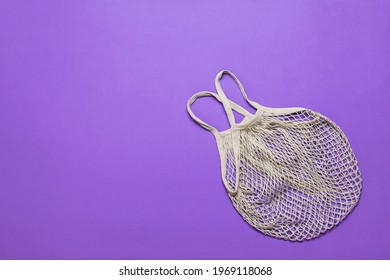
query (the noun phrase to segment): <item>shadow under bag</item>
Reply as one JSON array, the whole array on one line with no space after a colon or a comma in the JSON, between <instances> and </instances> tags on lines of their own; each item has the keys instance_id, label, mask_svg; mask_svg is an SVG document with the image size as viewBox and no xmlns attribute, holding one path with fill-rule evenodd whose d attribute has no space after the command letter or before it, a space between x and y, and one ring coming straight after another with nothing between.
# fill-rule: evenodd
<instances>
[{"instance_id":1,"label":"shadow under bag","mask_svg":"<svg viewBox=\"0 0 390 280\"><path fill-rule=\"evenodd\" d=\"M328 118L314 111L304 108L268 108L248 99L241 82L230 71L224 70L217 75L215 82L217 94L206 91L200 92L191 97L187 104L187 109L192 119L215 136L221 160L222 181L234 206L247 223L259 231L270 236L293 241L300 241L314 238L331 229L339 223L348 215L358 202L362 186L362 179L355 156L346 137L340 128ZM221 133L194 115L190 107L199 97L211 96L222 103L226 112L231 128ZM245 100L258 111L252 115L245 109L228 99L219 84L224 73L230 75L238 85ZM236 124L233 109L245 117L242 122Z\"/></svg>"}]
</instances>

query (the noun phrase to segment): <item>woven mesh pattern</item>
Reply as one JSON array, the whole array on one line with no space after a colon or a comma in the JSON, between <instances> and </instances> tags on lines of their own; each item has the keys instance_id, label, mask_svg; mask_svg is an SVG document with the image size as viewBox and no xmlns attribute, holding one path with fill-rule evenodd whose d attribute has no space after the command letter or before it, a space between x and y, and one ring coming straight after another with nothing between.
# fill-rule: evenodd
<instances>
[{"instance_id":1,"label":"woven mesh pattern","mask_svg":"<svg viewBox=\"0 0 390 280\"><path fill-rule=\"evenodd\" d=\"M296 241L311 239L332 228L347 216L359 200L362 184L361 176L356 159L344 134L332 121L318 113L308 110L302 110L294 113L279 115L271 112L266 112L257 120L233 133L231 131L223 135L218 145L222 161L222 168L226 168L226 181L235 193L229 193L229 197L238 211L249 224L261 232L274 237ZM239 137L239 150L238 161L235 160L232 137ZM237 172L240 179L235 187ZM239 162L239 172L236 171L236 162Z\"/></svg>"}]
</instances>

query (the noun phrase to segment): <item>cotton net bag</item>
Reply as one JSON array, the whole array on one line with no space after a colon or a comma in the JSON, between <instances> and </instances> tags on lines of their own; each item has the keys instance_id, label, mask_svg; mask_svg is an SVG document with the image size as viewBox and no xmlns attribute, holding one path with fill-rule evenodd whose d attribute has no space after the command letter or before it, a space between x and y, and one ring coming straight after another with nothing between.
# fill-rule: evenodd
<instances>
[{"instance_id":1,"label":"cotton net bag","mask_svg":"<svg viewBox=\"0 0 390 280\"><path fill-rule=\"evenodd\" d=\"M191 97L187 104L187 109L192 119L215 136L221 160L222 181L234 206L246 222L259 231L273 237L294 241L308 240L316 237L337 225L352 211L359 199L362 186L362 179L355 156L346 137L340 128L327 117L306 108L269 108L249 100L240 81L230 71L224 70L217 75L215 82L217 94L206 91L200 92ZM211 96L222 103L226 112L231 128L221 133L194 115L190 107L199 97ZM252 114L227 98L220 85L223 74L229 74L237 84L245 100L256 109L256 113ZM233 110L245 116L241 123L236 123Z\"/></svg>"}]
</instances>

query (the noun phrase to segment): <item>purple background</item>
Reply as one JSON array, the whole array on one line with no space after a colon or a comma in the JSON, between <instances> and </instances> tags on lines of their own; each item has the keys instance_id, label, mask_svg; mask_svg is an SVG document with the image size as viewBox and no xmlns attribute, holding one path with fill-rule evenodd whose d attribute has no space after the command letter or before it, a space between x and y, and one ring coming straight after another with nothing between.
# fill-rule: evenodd
<instances>
[{"instance_id":1,"label":"purple background","mask_svg":"<svg viewBox=\"0 0 390 280\"><path fill-rule=\"evenodd\" d=\"M390 259L390 142L389 131L390 65L390 1L217 1L198 1L65 1L0 1L0 258L5 259ZM252 99L271 107L301 106L313 109L331 118L344 130L358 159L364 182L361 201L349 217L333 230L313 241L294 243L268 237L250 228L233 208L221 181L218 153L213 136L190 120L185 108L186 102L197 91L214 89L214 77L221 69L229 69L238 76ZM228 123L219 104L206 97L193 106L195 113L219 129L228 129ZM231 80L225 77L222 84L229 98L248 108Z\"/></svg>"}]
</instances>

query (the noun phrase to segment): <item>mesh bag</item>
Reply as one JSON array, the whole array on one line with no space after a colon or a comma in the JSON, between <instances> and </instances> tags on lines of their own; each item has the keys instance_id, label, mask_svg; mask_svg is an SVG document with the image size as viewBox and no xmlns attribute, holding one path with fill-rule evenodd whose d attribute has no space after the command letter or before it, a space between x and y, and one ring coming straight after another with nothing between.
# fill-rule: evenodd
<instances>
[{"instance_id":1,"label":"mesh bag","mask_svg":"<svg viewBox=\"0 0 390 280\"><path fill-rule=\"evenodd\" d=\"M222 181L234 206L248 224L261 232L270 236L293 241L300 241L314 238L337 225L347 216L358 202L362 186L362 180L356 159L346 137L338 126L325 116L306 108L268 108L248 99L243 87L239 81L231 72L224 70L219 73L215 80L217 94L205 91L196 94L188 100L187 109L192 119L206 129L212 132L216 139L221 161ZM199 97L211 96L222 103L232 128L222 132L207 124L194 115L190 107ZM229 74L238 85L246 101L257 110L252 114L227 98L220 85L223 74ZM236 124L233 110L245 116L242 122Z\"/></svg>"}]
</instances>

